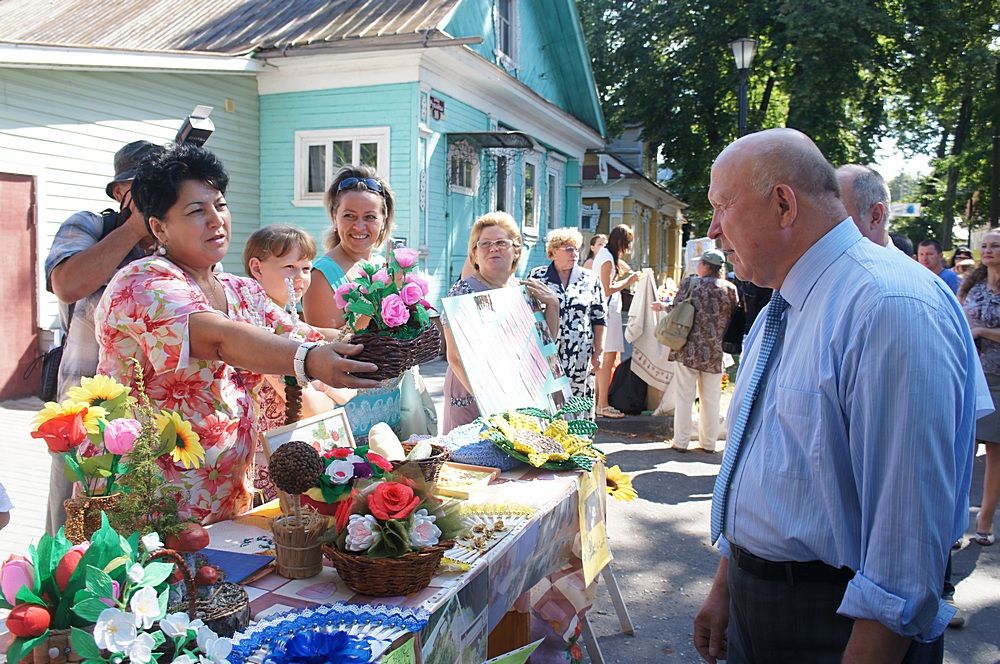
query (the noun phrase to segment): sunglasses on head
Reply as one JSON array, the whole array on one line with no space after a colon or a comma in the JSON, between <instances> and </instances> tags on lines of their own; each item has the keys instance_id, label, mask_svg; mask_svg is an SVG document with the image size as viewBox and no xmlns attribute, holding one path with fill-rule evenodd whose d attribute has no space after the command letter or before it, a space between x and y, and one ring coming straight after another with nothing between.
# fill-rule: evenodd
<instances>
[{"instance_id":1,"label":"sunglasses on head","mask_svg":"<svg viewBox=\"0 0 1000 664\"><path fill-rule=\"evenodd\" d=\"M383 193L383 186L377 179L371 178L348 177L341 181L337 188L337 192L363 187L368 190L381 194Z\"/></svg>"}]
</instances>

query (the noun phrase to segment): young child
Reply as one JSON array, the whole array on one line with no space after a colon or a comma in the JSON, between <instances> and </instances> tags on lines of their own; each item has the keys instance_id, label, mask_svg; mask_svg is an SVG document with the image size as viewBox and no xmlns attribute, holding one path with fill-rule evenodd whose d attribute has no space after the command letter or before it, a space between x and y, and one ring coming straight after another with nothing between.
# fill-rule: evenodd
<instances>
[{"instance_id":1,"label":"young child","mask_svg":"<svg viewBox=\"0 0 1000 664\"><path fill-rule=\"evenodd\" d=\"M278 224L266 226L253 233L248 240L243 253L244 268L247 274L258 281L270 299L283 308L288 308L291 296L296 306L311 281L312 262L317 253L316 243L308 233L296 227ZM259 420L262 432L285 424L285 384L282 376L266 376L261 390ZM337 390L317 381L302 389L301 419L330 410L349 401L357 390L342 388ZM258 448L255 486L269 501L275 497L274 487L268 476L262 450Z\"/></svg>"}]
</instances>

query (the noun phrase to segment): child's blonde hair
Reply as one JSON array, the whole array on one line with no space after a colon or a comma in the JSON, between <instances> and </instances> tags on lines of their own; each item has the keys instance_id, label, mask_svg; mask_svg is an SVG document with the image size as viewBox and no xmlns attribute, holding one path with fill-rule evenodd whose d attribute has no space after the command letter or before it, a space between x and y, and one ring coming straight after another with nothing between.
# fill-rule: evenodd
<instances>
[{"instance_id":1,"label":"child's blonde hair","mask_svg":"<svg viewBox=\"0 0 1000 664\"><path fill-rule=\"evenodd\" d=\"M250 236L244 249L242 256L245 271L248 276L253 276L250 269L250 258L257 258L263 261L273 256L278 257L284 256L294 249L299 249L300 259L313 260L317 254L317 245L315 241L306 231L293 226L282 224L272 224L259 229Z\"/></svg>"}]
</instances>

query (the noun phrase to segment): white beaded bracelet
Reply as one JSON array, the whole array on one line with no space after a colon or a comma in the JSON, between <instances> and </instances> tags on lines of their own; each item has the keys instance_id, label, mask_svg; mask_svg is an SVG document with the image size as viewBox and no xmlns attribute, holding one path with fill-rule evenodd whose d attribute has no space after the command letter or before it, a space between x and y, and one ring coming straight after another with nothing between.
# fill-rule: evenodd
<instances>
[{"instance_id":1,"label":"white beaded bracelet","mask_svg":"<svg viewBox=\"0 0 1000 664\"><path fill-rule=\"evenodd\" d=\"M298 381L299 385L304 386L309 383L311 379L306 372L305 365L307 356L310 350L319 344L316 342L304 342L299 345L296 351L293 362L296 380Z\"/></svg>"}]
</instances>

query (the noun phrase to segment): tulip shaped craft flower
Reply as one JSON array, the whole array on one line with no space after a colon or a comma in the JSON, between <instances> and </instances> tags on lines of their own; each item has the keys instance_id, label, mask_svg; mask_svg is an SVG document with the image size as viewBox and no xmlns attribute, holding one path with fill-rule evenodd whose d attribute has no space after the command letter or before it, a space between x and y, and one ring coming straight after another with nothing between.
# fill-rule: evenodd
<instances>
[{"instance_id":1,"label":"tulip shaped craft flower","mask_svg":"<svg viewBox=\"0 0 1000 664\"><path fill-rule=\"evenodd\" d=\"M12 606L17 603L16 596L23 586L31 590L34 586L34 568L30 560L24 556L11 554L0 569L0 586L2 586L2 594L5 601Z\"/></svg>"},{"instance_id":2,"label":"tulip shaped craft flower","mask_svg":"<svg viewBox=\"0 0 1000 664\"><path fill-rule=\"evenodd\" d=\"M81 384L68 390L69 398L61 403L49 402L34 416L31 438L43 440L51 453L62 455L68 476L76 480L78 489L88 497L108 495L119 489L117 482L126 465L122 460L131 453L142 430L142 423L133 417L137 403L126 386L105 375L82 378ZM157 456L166 455L186 468L199 467L204 459L204 451L190 425L174 412L157 416L158 429Z\"/></svg>"}]
</instances>

